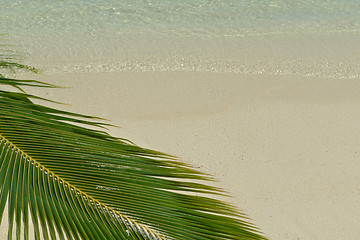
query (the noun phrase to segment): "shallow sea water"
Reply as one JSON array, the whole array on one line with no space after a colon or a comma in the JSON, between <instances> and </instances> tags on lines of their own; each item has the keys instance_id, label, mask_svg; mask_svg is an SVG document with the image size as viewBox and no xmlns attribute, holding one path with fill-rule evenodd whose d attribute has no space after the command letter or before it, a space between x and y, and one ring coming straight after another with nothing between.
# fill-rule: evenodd
<instances>
[{"instance_id":1,"label":"shallow sea water","mask_svg":"<svg viewBox=\"0 0 360 240\"><path fill-rule=\"evenodd\" d=\"M311 75L335 77L356 78L360 76L359 44L360 40L360 2L355 0L272 0L236 0L232 1L196 0L166 0L162 1L148 0L80 0L76 1L64 0L31 0L27 1L13 0L1 0L0 5L0 32L12 34L5 40L20 45L27 54L28 62L50 72L64 71L75 72L130 71L203 71Z\"/></svg>"}]
</instances>

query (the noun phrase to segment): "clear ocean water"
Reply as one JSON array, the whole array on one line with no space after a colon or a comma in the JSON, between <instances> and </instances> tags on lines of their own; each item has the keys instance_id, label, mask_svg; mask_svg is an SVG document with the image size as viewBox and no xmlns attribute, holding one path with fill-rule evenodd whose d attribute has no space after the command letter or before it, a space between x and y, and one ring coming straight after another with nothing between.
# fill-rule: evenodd
<instances>
[{"instance_id":1,"label":"clear ocean water","mask_svg":"<svg viewBox=\"0 0 360 240\"><path fill-rule=\"evenodd\" d=\"M360 61L357 57L360 52L357 46L360 41L360 0L224 0L220 1L210 0L86 0L30 0L26 1L16 0L0 0L0 33L11 33L7 38L19 45L26 51L30 62L49 71L149 71L153 70L166 71L182 70L187 71L219 71L261 73L287 73L330 76L357 77L359 73L357 69ZM330 69L336 66L343 74Z\"/></svg>"}]
</instances>

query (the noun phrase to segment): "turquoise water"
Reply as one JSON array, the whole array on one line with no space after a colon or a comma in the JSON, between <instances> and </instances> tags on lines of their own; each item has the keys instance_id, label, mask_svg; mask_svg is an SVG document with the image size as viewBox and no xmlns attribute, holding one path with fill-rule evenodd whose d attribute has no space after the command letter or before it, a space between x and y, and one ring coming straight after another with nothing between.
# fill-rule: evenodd
<instances>
[{"instance_id":1,"label":"turquoise water","mask_svg":"<svg viewBox=\"0 0 360 240\"><path fill-rule=\"evenodd\" d=\"M358 67L352 48L356 48L360 27L360 0L339 0L335 1L325 0L237 0L233 1L187 0L142 1L138 0L77 0L48 1L32 0L26 1L0 0L0 33L11 33L15 42L23 46L34 63L47 68L64 67L73 72L66 64L70 61L76 63L78 68L89 71L144 70L194 70L233 71L260 71L267 68L283 68L288 72L292 61L309 66L309 58L316 62L310 64L337 64L341 62L351 68ZM293 49L298 46L316 44L311 48L320 49L316 56L311 56L311 50L304 49L297 53L283 48L284 44ZM339 42L349 42L345 50L334 51L331 44L337 44L333 39ZM342 60L328 61L341 54ZM347 53L351 55L348 59L343 59ZM328 42L329 46L323 46L323 42ZM277 62L274 66L270 66L273 62ZM297 44L290 45L290 41ZM251 64L247 63L250 57Z\"/></svg>"},{"instance_id":2,"label":"turquoise water","mask_svg":"<svg viewBox=\"0 0 360 240\"><path fill-rule=\"evenodd\" d=\"M100 33L107 32L124 33L135 32L158 33L165 34L174 32L184 34L205 35L209 34L222 35L237 35L288 31L309 31L358 30L360 22L360 2L356 0L329 1L323 0L280 0L276 1L264 0L253 1L249 0L222 1L170 0L162 1L154 0L150 1L128 0L123 1L113 0L80 0L76 1L70 0L57 1L53 0L42 1L38 0L24 1L2 0L0 6L2 10L1 19L2 31L17 34L58 34L76 32L91 32Z\"/></svg>"}]
</instances>

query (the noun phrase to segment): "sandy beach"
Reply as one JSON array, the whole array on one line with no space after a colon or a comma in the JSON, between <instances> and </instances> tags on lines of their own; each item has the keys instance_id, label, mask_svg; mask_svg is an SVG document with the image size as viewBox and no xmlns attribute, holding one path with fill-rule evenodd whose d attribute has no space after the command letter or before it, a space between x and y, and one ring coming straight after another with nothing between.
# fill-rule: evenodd
<instances>
[{"instance_id":1,"label":"sandy beach","mask_svg":"<svg viewBox=\"0 0 360 240\"><path fill-rule=\"evenodd\" d=\"M138 145L173 155L197 169L214 177L216 186L225 190L231 196L226 199L247 215L269 240L360 240L360 234L360 94L360 6L357 0L323 1L319 0L281 1L217 1L149 0L47 1L31 0L27 1L0 1L2 30L0 38L0 60L16 61L40 69L41 74L35 75L20 70L15 74L9 69L4 69L3 76L38 80L64 87L59 89L25 88L29 93L67 104L39 103L73 112L100 117L119 127L109 127L109 133L117 137L126 138ZM5 210L0 229L0 240L7 239L8 215Z\"/></svg>"},{"instance_id":2,"label":"sandy beach","mask_svg":"<svg viewBox=\"0 0 360 240\"><path fill-rule=\"evenodd\" d=\"M70 104L61 108L86 114L94 115L108 119L120 128L110 128L111 134L129 139L141 146L158 150L174 155L198 169L214 176L217 180L216 185L226 190L232 197L228 199L251 218L270 240L317 240L360 239L360 231L357 226L360 219L359 163L360 125L360 84L357 79L345 79L274 75L263 75L199 72L127 72L117 73L62 74L48 76L40 75L35 78L70 88L66 89L32 89L32 93Z\"/></svg>"}]
</instances>

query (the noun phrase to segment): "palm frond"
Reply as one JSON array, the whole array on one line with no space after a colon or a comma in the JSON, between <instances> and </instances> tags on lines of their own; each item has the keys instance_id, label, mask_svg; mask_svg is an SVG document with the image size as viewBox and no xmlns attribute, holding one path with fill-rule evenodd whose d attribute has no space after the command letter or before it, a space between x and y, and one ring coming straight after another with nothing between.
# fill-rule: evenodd
<instances>
[{"instance_id":1,"label":"palm frond","mask_svg":"<svg viewBox=\"0 0 360 240\"><path fill-rule=\"evenodd\" d=\"M23 59L23 54L15 50L11 49L8 48L11 47L15 47L14 45L6 44L0 44L0 69L5 70L9 70L14 73L19 69L36 73L40 72L39 71L38 69L27 65L16 62ZM4 38L4 37L9 34L0 34L0 38Z\"/></svg>"},{"instance_id":2,"label":"palm frond","mask_svg":"<svg viewBox=\"0 0 360 240\"><path fill-rule=\"evenodd\" d=\"M93 130L90 126L105 126L96 118L59 110L33 103L32 99L47 100L24 92L0 90L0 224L4 214L5 205L8 204L9 240L14 236L18 240L23 233L25 239L29 239L30 216L35 230L35 238L54 239L172 239L265 239L243 214L236 211L231 205L206 195L225 195L221 190L207 184L212 178L193 169L173 156L136 146L129 141L111 136L103 130ZM39 87L54 87L56 86L33 80L20 80L0 77L0 85L7 85L20 89L24 86Z\"/></svg>"}]
</instances>

